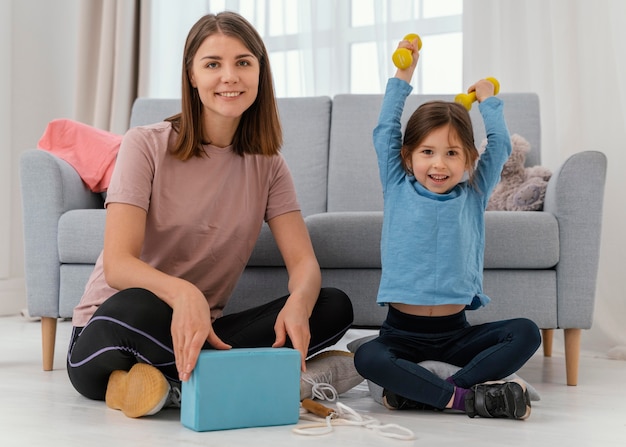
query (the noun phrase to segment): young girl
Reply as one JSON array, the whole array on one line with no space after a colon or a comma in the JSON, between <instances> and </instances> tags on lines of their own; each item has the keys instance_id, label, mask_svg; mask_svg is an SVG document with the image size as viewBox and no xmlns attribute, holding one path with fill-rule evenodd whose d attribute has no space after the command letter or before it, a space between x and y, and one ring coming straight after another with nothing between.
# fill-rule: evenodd
<instances>
[{"instance_id":1,"label":"young girl","mask_svg":"<svg viewBox=\"0 0 626 447\"><path fill-rule=\"evenodd\" d=\"M267 51L258 33L244 18L232 12L203 16L190 30L184 49L182 72L182 112L161 123L130 129L123 139L107 196L104 247L73 317L74 328L68 354L67 370L74 388L87 398L105 400L108 406L134 418L156 413L176 394L181 382L188 380L201 350L211 348L289 346L300 351L302 360L301 398L310 397L312 387L320 378L332 375L349 389L363 379L355 372L352 357L326 354L305 363L306 358L339 340L352 323L353 313L349 298L341 290L321 287L321 273L299 207L291 175L279 151L282 139ZM288 295L240 313L222 316L222 312L253 249L264 220L268 223L285 262L289 277Z\"/></svg>"},{"instance_id":2,"label":"young girl","mask_svg":"<svg viewBox=\"0 0 626 447\"><path fill-rule=\"evenodd\" d=\"M423 104L410 117L402 141L401 118L405 100L411 91L410 81L419 57L416 42L402 41L399 45L413 52L413 64L389 80L374 137L384 195L384 218L381 243L382 275L377 301L381 305L388 305L388 314L378 337L360 347L355 354L355 365L360 374L383 388L383 403L390 409L422 408L453 409L464 411L470 416L524 419L530 415L530 401L524 385L516 382L483 383L500 379L517 371L532 355L540 344L539 330L534 322L522 318L470 326L464 313L487 304L490 299L482 292L482 279L484 244L484 214L490 194L499 180L501 170L511 151L509 134L504 120L502 101L494 96L494 86L486 80L479 81L468 90L475 91L486 128L488 140L487 148L474 168L478 156L469 114L461 104L439 101ZM444 380L417 364L426 360L437 360L462 367L457 373Z\"/></svg>"}]
</instances>

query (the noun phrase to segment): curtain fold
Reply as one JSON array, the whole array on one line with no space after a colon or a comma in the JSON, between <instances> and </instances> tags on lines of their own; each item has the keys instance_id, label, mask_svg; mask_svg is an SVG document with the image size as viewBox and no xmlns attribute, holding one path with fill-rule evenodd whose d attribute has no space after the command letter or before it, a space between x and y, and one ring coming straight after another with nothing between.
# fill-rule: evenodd
<instances>
[{"instance_id":1,"label":"curtain fold","mask_svg":"<svg viewBox=\"0 0 626 447\"><path fill-rule=\"evenodd\" d=\"M623 171L626 164L626 52L623 47L626 40L626 27L622 26L626 13L626 3L621 0L531 0L465 0L463 24L464 42L464 84L469 85L482 77L493 76L500 80L502 91L533 91L539 93L542 116L542 164L554 169L570 155L585 150L597 150L607 154L608 166L598 283L593 327L583 339L583 348L604 351L614 345L626 345L626 326L622 323L626 310L626 294L622 279L626 262L626 237L621 227L626 219L626 205L623 193L626 188L626 177Z\"/></svg>"},{"instance_id":2,"label":"curtain fold","mask_svg":"<svg viewBox=\"0 0 626 447\"><path fill-rule=\"evenodd\" d=\"M80 27L79 31L78 58L79 62L76 90L76 119L89 125L116 133L123 133L127 130L130 114L130 109L138 91L140 18L142 1L138 0L91 0L79 3Z\"/></svg>"}]
</instances>

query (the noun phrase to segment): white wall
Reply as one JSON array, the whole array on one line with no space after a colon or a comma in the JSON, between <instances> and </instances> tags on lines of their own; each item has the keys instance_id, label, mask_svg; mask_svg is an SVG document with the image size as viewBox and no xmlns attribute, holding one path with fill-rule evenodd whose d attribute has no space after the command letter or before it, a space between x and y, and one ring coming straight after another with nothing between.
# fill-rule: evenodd
<instances>
[{"instance_id":1,"label":"white wall","mask_svg":"<svg viewBox=\"0 0 626 447\"><path fill-rule=\"evenodd\" d=\"M2 69L0 73L0 169L1 176L0 185L0 210L9 210L11 205L10 175L6 175L10 171L11 153L9 149L11 145L11 103L10 99L11 93L11 70ZM11 59L11 46L12 42L11 33L11 4L3 1L0 5L0 60L6 61ZM10 258L9 254L10 246L10 219L0 219L0 281L10 278Z\"/></svg>"},{"instance_id":2,"label":"white wall","mask_svg":"<svg viewBox=\"0 0 626 447\"><path fill-rule=\"evenodd\" d=\"M76 44L78 5L81 0L0 0L0 56L3 68L0 72L0 315L14 314L26 306L23 272L23 247L21 197L19 191L19 155L23 150L35 147L48 122L55 118L64 117L72 118L74 107L74 89L76 66Z\"/></svg>"}]
</instances>

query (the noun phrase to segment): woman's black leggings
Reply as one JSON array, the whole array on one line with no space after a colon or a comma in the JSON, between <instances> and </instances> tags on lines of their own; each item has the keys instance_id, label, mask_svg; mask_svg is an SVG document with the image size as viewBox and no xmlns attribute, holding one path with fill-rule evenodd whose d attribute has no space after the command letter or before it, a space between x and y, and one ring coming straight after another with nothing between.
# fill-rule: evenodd
<instances>
[{"instance_id":1,"label":"woman's black leggings","mask_svg":"<svg viewBox=\"0 0 626 447\"><path fill-rule=\"evenodd\" d=\"M148 363L160 369L170 382L179 382L172 345L171 331L172 309L154 294L144 289L135 288L121 291L109 298L100 306L86 325L73 329L68 352L67 368L70 381L79 393L91 399L104 400L109 376L113 370L128 370L137 362ZM270 347L275 341L274 323L289 296L285 296L266 304L237 313L223 316L214 321L213 330L226 343L235 348ZM352 305L347 295L339 289L323 288L309 320L311 336L308 356L336 343L346 333L353 321ZM203 349L212 349L208 342ZM288 339L285 346L292 347Z\"/></svg>"},{"instance_id":2,"label":"woman's black leggings","mask_svg":"<svg viewBox=\"0 0 626 447\"><path fill-rule=\"evenodd\" d=\"M355 367L361 375L382 387L411 400L439 409L444 409L454 392L454 385L464 388L488 381L501 379L518 371L535 352L541 343L540 333L536 324L529 319L519 318L493 322L472 326L466 320L465 312L443 317L422 317L405 314L390 306L387 317L381 328L379 337L360 346L355 354ZM450 379L455 385L418 364L427 360L434 360L462 367Z\"/></svg>"}]
</instances>

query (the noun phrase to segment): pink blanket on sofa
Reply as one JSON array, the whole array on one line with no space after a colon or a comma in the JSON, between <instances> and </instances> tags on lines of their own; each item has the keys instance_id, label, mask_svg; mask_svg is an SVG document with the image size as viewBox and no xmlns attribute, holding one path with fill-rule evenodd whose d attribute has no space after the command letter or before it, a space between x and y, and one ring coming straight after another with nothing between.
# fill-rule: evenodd
<instances>
[{"instance_id":1,"label":"pink blanket on sofa","mask_svg":"<svg viewBox=\"0 0 626 447\"><path fill-rule=\"evenodd\" d=\"M107 190L119 148L123 137L82 123L68 119L58 119L50 122L38 144L38 148L52 153L64 160L74 167L82 179L93 192L103 192Z\"/></svg>"}]
</instances>

